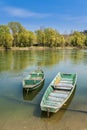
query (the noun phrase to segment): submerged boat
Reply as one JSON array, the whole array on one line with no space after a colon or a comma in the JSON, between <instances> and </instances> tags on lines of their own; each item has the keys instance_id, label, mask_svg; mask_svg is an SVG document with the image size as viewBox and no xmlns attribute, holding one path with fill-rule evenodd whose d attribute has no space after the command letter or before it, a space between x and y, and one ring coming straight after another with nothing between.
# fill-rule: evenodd
<instances>
[{"instance_id":1,"label":"submerged boat","mask_svg":"<svg viewBox=\"0 0 87 130\"><path fill-rule=\"evenodd\" d=\"M77 74L75 73L76 74L68 73L61 73L59 72L52 81L47 88L42 98L40 105L42 111L47 111L48 114L48 116L50 112L55 113L60 110L61 107L65 104L72 94L75 88L77 79Z\"/></svg>"},{"instance_id":2,"label":"submerged boat","mask_svg":"<svg viewBox=\"0 0 87 130\"><path fill-rule=\"evenodd\" d=\"M38 69L32 72L25 78L24 77L22 84L23 82L23 88L26 89L28 90L26 91L31 91L39 87L43 84L44 80L44 72L40 69Z\"/></svg>"}]
</instances>

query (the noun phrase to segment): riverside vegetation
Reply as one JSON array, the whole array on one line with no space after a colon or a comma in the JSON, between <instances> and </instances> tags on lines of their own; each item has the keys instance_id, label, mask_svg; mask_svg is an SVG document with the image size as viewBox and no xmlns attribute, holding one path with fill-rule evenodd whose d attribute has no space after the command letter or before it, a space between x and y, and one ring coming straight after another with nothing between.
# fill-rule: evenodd
<instances>
[{"instance_id":1,"label":"riverside vegetation","mask_svg":"<svg viewBox=\"0 0 87 130\"><path fill-rule=\"evenodd\" d=\"M3 48L8 49L14 47L28 47L35 46L52 47L65 47L67 46L72 47L76 47L80 48L87 47L87 33L86 33L87 31L81 32L75 31L72 33L68 35L63 35L61 34L56 30L52 28L46 28L37 30L34 32L27 30L18 22L10 22L6 25L0 25L0 48Z\"/></svg>"}]
</instances>

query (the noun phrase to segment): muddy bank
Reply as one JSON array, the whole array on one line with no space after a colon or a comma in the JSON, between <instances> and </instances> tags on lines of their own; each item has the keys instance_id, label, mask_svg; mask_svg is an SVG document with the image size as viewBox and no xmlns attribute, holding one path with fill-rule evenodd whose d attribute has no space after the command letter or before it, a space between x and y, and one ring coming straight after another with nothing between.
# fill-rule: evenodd
<instances>
[{"instance_id":1,"label":"muddy bank","mask_svg":"<svg viewBox=\"0 0 87 130\"><path fill-rule=\"evenodd\" d=\"M17 50L46 50L53 49L51 50L60 49L80 49L76 47L51 47L53 48L49 47L37 47L31 46L33 47L13 47L9 49L6 50L14 50L14 51ZM0 47L0 50L5 50L3 47Z\"/></svg>"}]
</instances>

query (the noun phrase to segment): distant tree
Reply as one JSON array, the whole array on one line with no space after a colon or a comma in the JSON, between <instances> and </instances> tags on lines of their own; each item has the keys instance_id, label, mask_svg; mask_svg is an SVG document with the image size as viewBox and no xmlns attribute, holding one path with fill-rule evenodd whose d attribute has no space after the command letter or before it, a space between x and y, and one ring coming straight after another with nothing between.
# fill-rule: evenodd
<instances>
[{"instance_id":1,"label":"distant tree","mask_svg":"<svg viewBox=\"0 0 87 130\"><path fill-rule=\"evenodd\" d=\"M45 42L45 35L44 30L40 30L42 29L38 30L35 31L37 40L37 44L44 46Z\"/></svg>"},{"instance_id":2,"label":"distant tree","mask_svg":"<svg viewBox=\"0 0 87 130\"><path fill-rule=\"evenodd\" d=\"M8 26L6 25L0 25L0 44L6 49L10 48L11 47L12 47L13 38L11 34Z\"/></svg>"},{"instance_id":3,"label":"distant tree","mask_svg":"<svg viewBox=\"0 0 87 130\"><path fill-rule=\"evenodd\" d=\"M35 44L36 42L36 37L35 33L34 33L31 31L29 31L29 38L28 36L29 42L30 47L31 46Z\"/></svg>"},{"instance_id":4,"label":"distant tree","mask_svg":"<svg viewBox=\"0 0 87 130\"><path fill-rule=\"evenodd\" d=\"M0 46L2 46L6 48L15 47L15 46L18 47L29 47L35 44L37 44L41 46L56 47L72 46L81 47L87 46L87 30L82 31L84 32L80 32L76 31L70 33L72 34L68 35L62 35L56 30L52 28L40 28L40 29L35 31L35 33L31 31L27 30L18 22L9 22L8 25L0 25Z\"/></svg>"},{"instance_id":5,"label":"distant tree","mask_svg":"<svg viewBox=\"0 0 87 130\"><path fill-rule=\"evenodd\" d=\"M71 44L70 35L65 34L63 35L65 43L63 44L66 46L71 46Z\"/></svg>"},{"instance_id":6,"label":"distant tree","mask_svg":"<svg viewBox=\"0 0 87 130\"><path fill-rule=\"evenodd\" d=\"M71 44L72 46L83 47L85 42L85 35L82 33L75 31L71 36Z\"/></svg>"},{"instance_id":7,"label":"distant tree","mask_svg":"<svg viewBox=\"0 0 87 130\"><path fill-rule=\"evenodd\" d=\"M84 30L83 33L86 34L87 34L87 30Z\"/></svg>"},{"instance_id":8,"label":"distant tree","mask_svg":"<svg viewBox=\"0 0 87 130\"><path fill-rule=\"evenodd\" d=\"M21 47L29 47L34 44L35 41L35 37L34 33L26 30L22 31L22 32L18 34L18 46Z\"/></svg>"},{"instance_id":9,"label":"distant tree","mask_svg":"<svg viewBox=\"0 0 87 130\"><path fill-rule=\"evenodd\" d=\"M22 30L25 30L23 26L18 22L9 22L8 25L10 29L10 31L12 34L14 39L13 42L13 46L19 46L17 45L18 43L18 34L22 32L24 31Z\"/></svg>"},{"instance_id":10,"label":"distant tree","mask_svg":"<svg viewBox=\"0 0 87 130\"><path fill-rule=\"evenodd\" d=\"M45 36L45 45L51 47L53 47L64 46L65 42L65 40L63 36L58 33L58 31L51 28L47 28L44 30Z\"/></svg>"},{"instance_id":11,"label":"distant tree","mask_svg":"<svg viewBox=\"0 0 87 130\"><path fill-rule=\"evenodd\" d=\"M51 28L46 28L45 30L44 28L45 38L45 45L50 47L54 46L56 39L55 35L56 36L55 30L54 30Z\"/></svg>"},{"instance_id":12,"label":"distant tree","mask_svg":"<svg viewBox=\"0 0 87 130\"><path fill-rule=\"evenodd\" d=\"M65 42L65 41L64 37L57 32L58 31L51 28L45 28L44 30L40 30L42 29L35 31L37 39L37 43L43 45L44 46L53 47L64 46Z\"/></svg>"},{"instance_id":13,"label":"distant tree","mask_svg":"<svg viewBox=\"0 0 87 130\"><path fill-rule=\"evenodd\" d=\"M84 45L87 46L87 36L86 34L85 39Z\"/></svg>"}]
</instances>

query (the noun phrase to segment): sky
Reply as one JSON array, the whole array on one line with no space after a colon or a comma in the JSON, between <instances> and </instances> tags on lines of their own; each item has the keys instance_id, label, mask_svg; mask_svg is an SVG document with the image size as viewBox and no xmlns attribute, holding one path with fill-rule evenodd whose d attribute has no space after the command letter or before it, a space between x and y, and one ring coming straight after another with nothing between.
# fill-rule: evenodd
<instances>
[{"instance_id":1,"label":"sky","mask_svg":"<svg viewBox=\"0 0 87 130\"><path fill-rule=\"evenodd\" d=\"M34 31L39 29L50 28L48 27L55 29L60 33L62 34L66 34L70 33L74 31L83 31L87 29L87 0L0 0L0 25L4 24L8 24L10 22L20 22L27 30Z\"/></svg>"}]
</instances>

